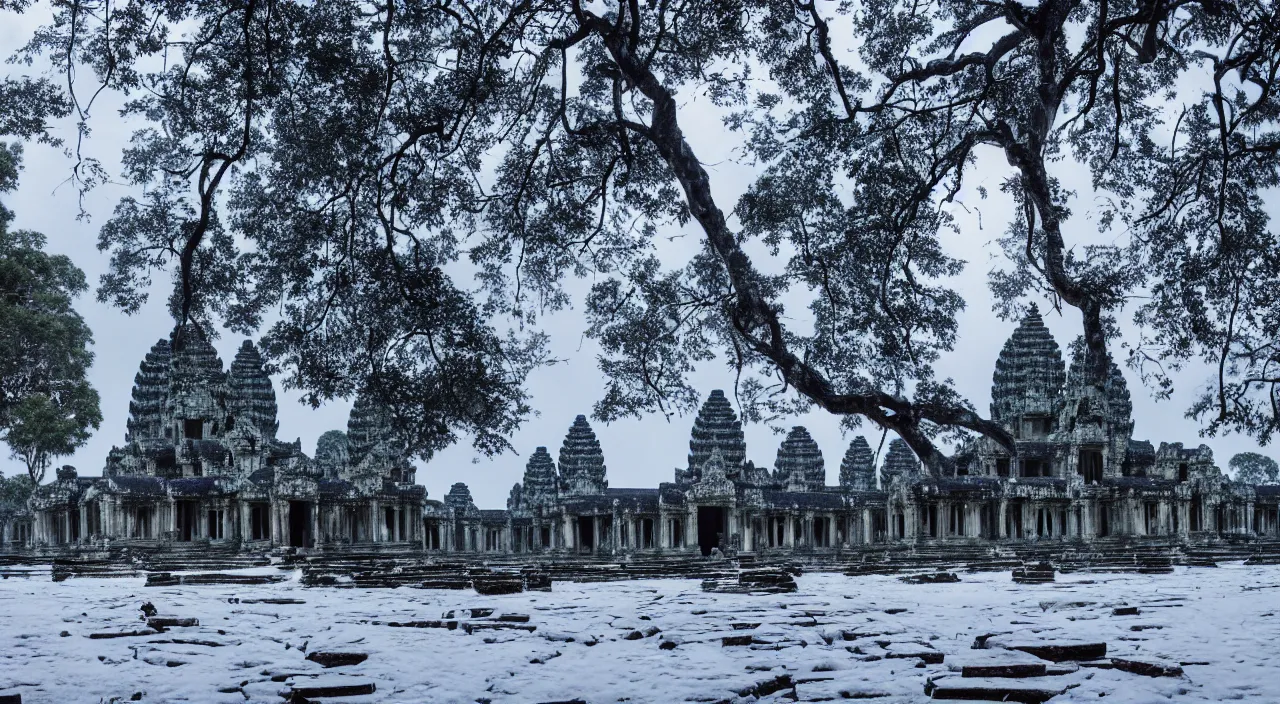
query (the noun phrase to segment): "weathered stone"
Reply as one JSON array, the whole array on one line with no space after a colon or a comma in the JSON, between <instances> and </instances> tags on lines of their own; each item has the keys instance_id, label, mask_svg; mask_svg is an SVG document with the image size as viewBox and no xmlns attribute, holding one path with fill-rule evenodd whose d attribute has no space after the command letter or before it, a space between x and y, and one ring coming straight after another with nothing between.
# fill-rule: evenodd
<instances>
[{"instance_id":1,"label":"weathered stone","mask_svg":"<svg viewBox=\"0 0 1280 704\"><path fill-rule=\"evenodd\" d=\"M857 491L865 491L877 489L876 471L874 461L874 454L864 436L859 435L853 439L841 463L839 480L841 487Z\"/></svg>"},{"instance_id":2,"label":"weathered stone","mask_svg":"<svg viewBox=\"0 0 1280 704\"><path fill-rule=\"evenodd\" d=\"M920 464L912 449L900 438L895 438L890 441L881 471L882 478L907 479L920 473Z\"/></svg>"},{"instance_id":3,"label":"weathered stone","mask_svg":"<svg viewBox=\"0 0 1280 704\"><path fill-rule=\"evenodd\" d=\"M369 658L368 653L344 652L329 652L315 651L307 654L306 659L327 668L350 666L360 664Z\"/></svg>"},{"instance_id":4,"label":"weathered stone","mask_svg":"<svg viewBox=\"0 0 1280 704\"><path fill-rule=\"evenodd\" d=\"M711 456L713 449L719 449L725 465L727 475L731 478L736 477L743 466L746 451L745 436L736 413L722 390L713 390L701 408L695 420L691 435L687 472L677 472L677 483L692 483L700 479L702 466Z\"/></svg>"},{"instance_id":5,"label":"weathered stone","mask_svg":"<svg viewBox=\"0 0 1280 704\"><path fill-rule=\"evenodd\" d=\"M226 404L228 424L250 423L266 438L274 438L278 427L276 395L270 378L263 368L263 361L256 347L249 340L245 340L233 360L227 378L227 391Z\"/></svg>"},{"instance_id":6,"label":"weathered stone","mask_svg":"<svg viewBox=\"0 0 1280 704\"><path fill-rule=\"evenodd\" d=\"M602 494L607 488L606 469L600 443L584 415L578 415L567 433L559 453L559 474L560 488L563 493L570 496Z\"/></svg>"},{"instance_id":7,"label":"weathered stone","mask_svg":"<svg viewBox=\"0 0 1280 704\"><path fill-rule=\"evenodd\" d=\"M1114 658L1110 659L1114 668L1129 673L1150 677L1179 677L1183 675L1183 669L1179 665L1148 660L1125 658Z\"/></svg>"},{"instance_id":8,"label":"weathered stone","mask_svg":"<svg viewBox=\"0 0 1280 704\"><path fill-rule=\"evenodd\" d=\"M1005 648L1025 652L1045 660L1054 662L1077 661L1090 661L1105 657L1107 650L1107 643L1066 643L1018 644L1004 645Z\"/></svg>"},{"instance_id":9,"label":"weathered stone","mask_svg":"<svg viewBox=\"0 0 1280 704\"><path fill-rule=\"evenodd\" d=\"M1057 410L1058 401L1061 397L1066 375L1060 348L1033 305L1004 346L997 360L993 377L991 415L993 420L1004 423L1019 433L1021 420L1026 416L1051 417Z\"/></svg>"},{"instance_id":10,"label":"weathered stone","mask_svg":"<svg viewBox=\"0 0 1280 704\"><path fill-rule=\"evenodd\" d=\"M785 491L801 492L810 491L821 491L825 484L825 470L823 456L817 444L803 426L794 426L778 450L773 477L776 484Z\"/></svg>"},{"instance_id":11,"label":"weathered stone","mask_svg":"<svg viewBox=\"0 0 1280 704\"><path fill-rule=\"evenodd\" d=\"M898 578L901 582L909 584L934 584L957 583L961 581L959 577L955 573L947 572L938 572L934 573L926 573L903 576Z\"/></svg>"},{"instance_id":12,"label":"weathered stone","mask_svg":"<svg viewBox=\"0 0 1280 704\"><path fill-rule=\"evenodd\" d=\"M1000 664L964 666L961 671L964 678L981 677L1011 678L1038 677L1046 676L1046 665L1042 663L1013 663L1011 664Z\"/></svg>"},{"instance_id":13,"label":"weathered stone","mask_svg":"<svg viewBox=\"0 0 1280 704\"><path fill-rule=\"evenodd\" d=\"M193 617L177 618L179 617L152 617L147 620L147 625L153 628L160 629L175 627L190 627L199 626L199 620Z\"/></svg>"}]
</instances>

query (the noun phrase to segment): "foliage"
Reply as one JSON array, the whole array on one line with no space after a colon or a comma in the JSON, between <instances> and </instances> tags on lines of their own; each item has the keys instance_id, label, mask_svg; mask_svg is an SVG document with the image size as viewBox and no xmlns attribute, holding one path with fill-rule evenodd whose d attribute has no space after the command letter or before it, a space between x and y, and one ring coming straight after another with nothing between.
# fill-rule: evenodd
<instances>
[{"instance_id":1,"label":"foliage","mask_svg":"<svg viewBox=\"0 0 1280 704\"><path fill-rule=\"evenodd\" d=\"M5 522L16 514L25 512L27 502L36 485L28 476L22 475L6 478L0 474L0 523Z\"/></svg>"},{"instance_id":2,"label":"foliage","mask_svg":"<svg viewBox=\"0 0 1280 704\"><path fill-rule=\"evenodd\" d=\"M1041 0L1036 3L884 0L829 4L780 0L674 0L650 3L513 2L421 4L249 0L231 4L126 3L105 14L103 0L68 0L25 51L67 69L88 64L106 88L132 92L129 112L148 121L125 154L126 174L146 195L123 200L100 236L114 263L98 294L130 311L141 305L153 270L175 271L175 316L253 331L278 310L262 346L314 403L366 388L391 408L423 457L467 431L484 451L497 451L529 411L521 384L546 355L539 316L572 304L574 276L594 279L584 310L608 380L596 417L691 410L698 400L686 377L699 362L720 357L737 373L744 416L761 419L811 405L893 430L936 472L948 463L933 443L940 432L980 432L1012 447L1007 431L979 415L932 366L955 342L963 302L949 281L964 265L944 252L943 237L963 237L950 213L980 153L997 153L1008 166L1001 186L1018 208L1000 242L1010 262L991 273L998 311L1013 316L1033 297L1079 312L1094 384L1106 384L1118 317L1132 298L1140 333L1129 360L1162 394L1171 391L1167 370L1197 358L1215 365L1214 388L1190 409L1210 433L1237 429L1265 442L1280 423L1279 256L1261 194L1277 185L1280 7L1218 0ZM741 134L760 175L740 200L728 203L703 164L707 101ZM657 243L679 232L698 232L697 246L677 262ZM1065 177L1083 170L1094 192L1085 208Z\"/></svg>"},{"instance_id":3,"label":"foliage","mask_svg":"<svg viewBox=\"0 0 1280 704\"><path fill-rule=\"evenodd\" d=\"M1237 481L1253 484L1280 484L1280 467L1274 459L1257 453L1249 452L1243 452L1235 455L1230 459L1228 465L1232 478Z\"/></svg>"},{"instance_id":4,"label":"foliage","mask_svg":"<svg viewBox=\"0 0 1280 704\"><path fill-rule=\"evenodd\" d=\"M83 273L66 256L46 254L44 236L30 231L11 231L7 226L13 215L0 205L0 432L15 456L23 459L32 480L39 484L52 457L69 454L85 442L101 422L98 395L85 378L93 360L91 331L72 306L75 297L88 288ZM12 189L16 181L19 151L0 147L0 191Z\"/></svg>"}]
</instances>

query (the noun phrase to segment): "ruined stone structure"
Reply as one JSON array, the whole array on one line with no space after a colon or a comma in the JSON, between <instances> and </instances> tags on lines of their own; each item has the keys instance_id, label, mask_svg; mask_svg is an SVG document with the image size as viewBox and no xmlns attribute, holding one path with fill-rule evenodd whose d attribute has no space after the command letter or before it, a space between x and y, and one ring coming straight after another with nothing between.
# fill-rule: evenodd
<instances>
[{"instance_id":1,"label":"ruined stone structure","mask_svg":"<svg viewBox=\"0 0 1280 704\"><path fill-rule=\"evenodd\" d=\"M881 444L882 456L862 437L853 438L839 465L837 485L828 485L824 455L806 429L797 426L780 442L772 471L749 460L741 422L723 391L712 391L692 424L687 465L655 488L614 488L607 482L605 452L584 415L571 423L555 460L546 447L536 447L502 511L478 509L465 483L455 483L441 501L426 499L383 411L363 396L357 398L346 430L324 433L311 460L294 444L276 439L276 397L254 346L246 342L226 372L212 347L194 331L158 342L144 359L135 382L125 447L112 449L102 477L80 478L68 467L32 498L30 525L6 527L9 544L32 547L228 542L233 545L335 550L353 546L446 554L589 555L833 554L877 543L940 544L1094 540L1111 536L1157 536L1190 541L1233 535L1280 535L1280 487L1258 487L1232 482L1216 467L1210 448L1133 440L1132 406L1122 373L1115 368L1101 391L1085 382L1083 350L1075 350L1068 370L1058 345L1033 308L1002 349L993 376L991 416L1016 438L1016 454L983 437L960 448L949 476L932 476L900 438Z\"/></svg>"},{"instance_id":2,"label":"ruined stone structure","mask_svg":"<svg viewBox=\"0 0 1280 704\"><path fill-rule=\"evenodd\" d=\"M301 547L389 541L420 541L425 488L415 484L412 466L396 448L389 424L365 403L357 401L346 433L328 432L314 462L303 454L300 443L279 441L275 392L256 348L246 340L227 370L206 338L194 328L183 328L156 343L144 359L135 380L124 446L111 449L101 477L79 477L73 468L63 467L53 482L37 489L29 504L32 512L21 541L34 546L135 544L141 547L186 543L232 543L248 546L287 545Z\"/></svg>"}]
</instances>

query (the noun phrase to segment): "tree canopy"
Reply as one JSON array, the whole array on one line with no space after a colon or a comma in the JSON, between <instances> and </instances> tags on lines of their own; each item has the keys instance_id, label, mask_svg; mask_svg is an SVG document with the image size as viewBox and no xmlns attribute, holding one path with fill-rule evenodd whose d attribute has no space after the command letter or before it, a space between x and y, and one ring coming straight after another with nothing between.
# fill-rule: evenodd
<instances>
[{"instance_id":1,"label":"tree canopy","mask_svg":"<svg viewBox=\"0 0 1280 704\"><path fill-rule=\"evenodd\" d=\"M1252 484L1280 484L1280 467L1274 459L1257 453L1249 452L1237 453L1229 460L1228 467L1230 474L1234 480Z\"/></svg>"},{"instance_id":2,"label":"tree canopy","mask_svg":"<svg viewBox=\"0 0 1280 704\"><path fill-rule=\"evenodd\" d=\"M1215 378L1188 411L1210 433L1238 431L1266 443L1280 423L1280 254L1264 201L1277 182L1280 6L1215 0L963 0L824 3L783 0L387 2L260 0L206 4L64 0L22 54L69 73L90 67L103 89L127 92L129 113L146 121L124 153L126 175L143 194L122 199L99 239L113 259L98 296L137 311L154 271L173 271L176 318L264 333L263 350L314 403L366 388L392 409L413 450L425 457L466 431L483 451L495 452L530 410L522 382L549 358L539 317L574 303L574 278L591 276L584 327L600 343L607 386L594 414L603 419L696 406L687 375L701 361L722 358L739 374L738 394L749 419L810 405L896 431L935 472L949 462L934 444L941 432L980 432L1012 447L1012 438L932 372L935 361L954 346L963 302L951 280L965 264L946 253L946 237L977 248L976 234L957 228L952 209L978 158L997 154L1006 166L1001 187L1018 207L1000 241L1007 261L990 272L999 312L1012 317L1035 299L1080 316L1093 383L1104 384L1113 358L1121 354L1159 394L1171 393L1170 371L1193 361L1210 364ZM740 199L725 203L704 165L705 130L692 129L711 104L760 175ZM685 261L664 260L663 236L697 232L700 248ZM61 95L83 124L93 97ZM1137 339L1118 338L1120 315L1136 324ZM1089 194L1072 191L1075 173L1088 174ZM811 326L785 304L800 300Z\"/></svg>"},{"instance_id":3,"label":"tree canopy","mask_svg":"<svg viewBox=\"0 0 1280 704\"><path fill-rule=\"evenodd\" d=\"M43 234L8 228L13 214L0 203L0 437L26 465L31 480L40 484L52 457L69 454L85 443L101 422L98 394L87 381L88 370L93 361L91 332L72 304L76 296L88 289L84 274L66 256L46 254ZM11 190L16 182L21 150L0 144L0 193Z\"/></svg>"}]
</instances>

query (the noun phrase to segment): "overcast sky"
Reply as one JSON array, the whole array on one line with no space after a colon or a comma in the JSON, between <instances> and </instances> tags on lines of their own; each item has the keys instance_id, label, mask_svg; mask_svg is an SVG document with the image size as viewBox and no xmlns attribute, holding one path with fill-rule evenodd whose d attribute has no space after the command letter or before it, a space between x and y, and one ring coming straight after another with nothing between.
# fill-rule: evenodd
<instances>
[{"instance_id":1,"label":"overcast sky","mask_svg":"<svg viewBox=\"0 0 1280 704\"><path fill-rule=\"evenodd\" d=\"M466 440L419 467L418 478L432 498L441 498L453 482L466 481L481 508L500 508L536 446L547 446L554 457L575 415L588 414L604 388L595 360L597 348L581 334L585 326L579 308L542 319L551 335L553 356L566 362L534 371L528 386L537 412L511 440L518 453L478 459ZM961 235L944 238L950 253L969 263L953 284L968 303L959 320L959 336L955 350L940 360L938 378L954 378L958 389L984 413L988 410L992 374L997 354L1015 325L996 318L985 278L999 251L994 243L1013 213L1009 201L1000 197L999 186L1010 170L1003 157L987 151L967 173L968 182L952 209L961 226ZM126 316L86 294L76 305L94 332L96 359L90 379L101 395L104 423L87 445L56 464L73 464L84 475L100 475L109 448L123 443L132 383L142 357L157 340L168 336L172 325L164 304L169 277L161 273L157 293L138 315ZM89 217L80 219L75 187L67 182L72 164L59 149L28 144L19 190L5 199L17 216L13 226L45 233L50 251L69 255L94 284L107 267L108 255L96 249L97 231L130 187L107 183L88 193L83 206ZM603 447L611 487L654 487L686 463L692 417L652 418L593 425ZM1208 381L1208 368L1195 367L1175 377L1177 387L1171 400L1158 402L1127 372L1134 405L1135 438L1211 446L1221 467L1235 452L1259 450L1254 442L1237 436L1202 439L1196 422L1183 417L1198 387ZM686 95L682 122L693 146L706 165L718 200L727 211L754 176L753 167L737 158L735 136L726 132L706 101ZM317 437L329 429L345 429L350 402L337 402L313 410L299 403L297 392L286 392L276 378L281 440L301 439L305 453L313 454ZM91 115L93 133L84 152L101 160L110 174L119 175L119 154L132 130L118 116L119 101L106 93ZM852 437L842 434L837 417L816 411L786 424L807 426L823 451L829 484L837 482L839 463ZM772 466L782 437L763 426L746 427L748 457L758 465ZM28 37L33 20L0 13L0 56L10 56ZM1057 316L1042 302L1046 322L1063 348L1080 333L1079 315L1073 308ZM720 361L704 365L694 377L704 395L717 388L732 390L733 376ZM1079 230L1087 231L1090 214L1087 173L1056 173L1083 196L1073 208ZM661 241L663 259L676 260L699 245L695 230ZM242 338L227 333L215 344L227 366ZM789 325L808 327L804 306L788 306ZM23 471L20 462L0 456L0 469L6 476ZM873 449L881 439L878 430L863 426ZM57 125L59 135L72 140L72 122ZM4 70L14 75L29 71L23 66L7 65ZM981 186L991 195L984 201L977 196Z\"/></svg>"}]
</instances>

